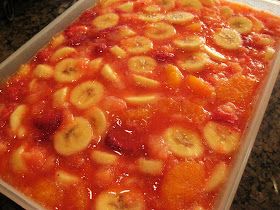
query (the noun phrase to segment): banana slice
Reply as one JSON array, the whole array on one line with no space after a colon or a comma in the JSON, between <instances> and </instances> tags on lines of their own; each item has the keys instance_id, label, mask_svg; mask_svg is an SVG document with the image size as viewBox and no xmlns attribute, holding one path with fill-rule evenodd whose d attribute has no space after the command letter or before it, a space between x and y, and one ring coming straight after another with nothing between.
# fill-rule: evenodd
<instances>
[{"instance_id":1,"label":"banana slice","mask_svg":"<svg viewBox=\"0 0 280 210\"><path fill-rule=\"evenodd\" d=\"M228 170L226 163L222 162L218 164L217 164L214 169L210 177L209 178L205 188L206 191L209 192L214 190L222 184L223 184L226 179Z\"/></svg>"},{"instance_id":2,"label":"banana slice","mask_svg":"<svg viewBox=\"0 0 280 210\"><path fill-rule=\"evenodd\" d=\"M199 1L203 4L201 5L208 6L214 6L217 2L217 0L201 0Z\"/></svg>"},{"instance_id":3,"label":"banana slice","mask_svg":"<svg viewBox=\"0 0 280 210\"><path fill-rule=\"evenodd\" d=\"M223 6L220 8L220 12L221 16L226 17L224 18L228 18L234 15L234 11L229 7L227 6Z\"/></svg>"},{"instance_id":4,"label":"banana slice","mask_svg":"<svg viewBox=\"0 0 280 210\"><path fill-rule=\"evenodd\" d=\"M191 7L197 9L201 9L203 6L199 0L181 0L179 1L180 5L187 7Z\"/></svg>"},{"instance_id":5,"label":"banana slice","mask_svg":"<svg viewBox=\"0 0 280 210\"><path fill-rule=\"evenodd\" d=\"M53 38L51 42L51 46L54 48L56 48L62 45L65 41L66 40L64 35L63 34L59 34L54 37Z\"/></svg>"},{"instance_id":6,"label":"banana slice","mask_svg":"<svg viewBox=\"0 0 280 210\"><path fill-rule=\"evenodd\" d=\"M165 20L171 23L176 24L184 24L189 22L194 19L194 15L188 12L180 11L174 11L176 12L171 12L167 13L167 14L165 18Z\"/></svg>"},{"instance_id":7,"label":"banana slice","mask_svg":"<svg viewBox=\"0 0 280 210\"><path fill-rule=\"evenodd\" d=\"M248 33L252 31L253 25L252 21L248 18L243 16L237 16L229 18L228 22L230 27L233 29L234 29L239 32L239 33L244 34Z\"/></svg>"},{"instance_id":8,"label":"banana slice","mask_svg":"<svg viewBox=\"0 0 280 210\"><path fill-rule=\"evenodd\" d=\"M260 46L270 46L274 45L275 41L273 38L268 35L261 34L257 34L256 37L255 45L256 44Z\"/></svg>"},{"instance_id":9,"label":"banana slice","mask_svg":"<svg viewBox=\"0 0 280 210\"><path fill-rule=\"evenodd\" d=\"M77 60L69 58L61 61L55 66L54 77L56 81L61 82L72 82L78 80L82 75L82 74L78 68L77 67L76 68Z\"/></svg>"},{"instance_id":10,"label":"banana slice","mask_svg":"<svg viewBox=\"0 0 280 210\"><path fill-rule=\"evenodd\" d=\"M112 165L117 163L118 157L116 155L108 153L109 152L98 151L96 150L91 153L91 159L95 162L102 165Z\"/></svg>"},{"instance_id":11,"label":"banana slice","mask_svg":"<svg viewBox=\"0 0 280 210\"><path fill-rule=\"evenodd\" d=\"M104 8L108 7L113 4L120 1L121 0L100 0L99 3L100 1L100 5Z\"/></svg>"},{"instance_id":12,"label":"banana slice","mask_svg":"<svg viewBox=\"0 0 280 210\"><path fill-rule=\"evenodd\" d=\"M167 39L172 37L176 34L176 30L172 25L162 22L156 22L158 23L153 23L148 25L145 31L145 35L150 38L152 39L159 40Z\"/></svg>"},{"instance_id":13,"label":"banana slice","mask_svg":"<svg viewBox=\"0 0 280 210\"><path fill-rule=\"evenodd\" d=\"M163 170L163 162L159 160L150 160L143 158L139 158L137 161L138 170L143 173L155 176L161 175Z\"/></svg>"},{"instance_id":14,"label":"banana slice","mask_svg":"<svg viewBox=\"0 0 280 210\"><path fill-rule=\"evenodd\" d=\"M113 46L110 50L111 53L116 56L116 57L122 59L120 58L125 58L127 55L126 51L119 47L120 46L114 45L116 46Z\"/></svg>"},{"instance_id":15,"label":"banana slice","mask_svg":"<svg viewBox=\"0 0 280 210\"><path fill-rule=\"evenodd\" d=\"M175 39L173 42L175 46L181 49L186 50L196 50L200 48L203 42L201 37L200 37L196 35L192 36L189 36L183 39Z\"/></svg>"},{"instance_id":16,"label":"banana slice","mask_svg":"<svg viewBox=\"0 0 280 210\"><path fill-rule=\"evenodd\" d=\"M71 91L70 98L70 102L78 108L81 109L86 109L99 102L102 98L104 94L104 86L100 83L96 81L86 81L88 82L84 82L77 86Z\"/></svg>"},{"instance_id":17,"label":"banana slice","mask_svg":"<svg viewBox=\"0 0 280 210\"><path fill-rule=\"evenodd\" d=\"M63 87L65 88L62 88L56 91L53 95L53 103L54 107L64 107L66 104L66 100L69 90L69 88L67 87Z\"/></svg>"},{"instance_id":18,"label":"banana slice","mask_svg":"<svg viewBox=\"0 0 280 210\"><path fill-rule=\"evenodd\" d=\"M76 176L67 172L62 170L58 170L55 174L55 179L58 184L63 186L67 186L71 185L78 184L80 181L79 177Z\"/></svg>"},{"instance_id":19,"label":"banana slice","mask_svg":"<svg viewBox=\"0 0 280 210\"><path fill-rule=\"evenodd\" d=\"M222 28L220 31L215 33L213 37L216 44L221 47L228 50L233 50L237 49L241 47L243 43L242 39L240 35L236 30L232 29Z\"/></svg>"},{"instance_id":20,"label":"banana slice","mask_svg":"<svg viewBox=\"0 0 280 210\"><path fill-rule=\"evenodd\" d=\"M162 11L161 10L160 6L156 5L150 5L146 7L145 6L144 11L145 11L149 13L154 13Z\"/></svg>"},{"instance_id":21,"label":"banana slice","mask_svg":"<svg viewBox=\"0 0 280 210\"><path fill-rule=\"evenodd\" d=\"M113 83L116 87L121 88L123 87L123 85L119 76L118 77L118 73L114 70L112 68L109 64L108 64L104 65L104 66L101 71L101 75L107 80Z\"/></svg>"},{"instance_id":22,"label":"banana slice","mask_svg":"<svg viewBox=\"0 0 280 210\"><path fill-rule=\"evenodd\" d=\"M52 77L53 76L53 72L54 72L52 67L48 65L44 64L40 64L35 67L37 68L35 68L33 73L36 77L44 79L48 79Z\"/></svg>"},{"instance_id":23,"label":"banana slice","mask_svg":"<svg viewBox=\"0 0 280 210\"><path fill-rule=\"evenodd\" d=\"M171 127L166 130L164 134L164 138L171 152L175 155L179 157L186 158L197 158L201 156L203 154L204 150L203 145L202 147L201 139L198 134L192 131L185 129L181 127Z\"/></svg>"},{"instance_id":24,"label":"banana slice","mask_svg":"<svg viewBox=\"0 0 280 210\"><path fill-rule=\"evenodd\" d=\"M10 159L10 162L9 162L13 171L18 173L22 173L27 171L27 165L23 158L23 153L24 155L25 150L24 146L21 146L12 152Z\"/></svg>"},{"instance_id":25,"label":"banana slice","mask_svg":"<svg viewBox=\"0 0 280 210\"><path fill-rule=\"evenodd\" d=\"M117 191L112 192L108 191L103 192L98 195L95 204L96 210L144 210L145 208L145 203L143 197L143 196L140 192L128 190L124 190L115 192Z\"/></svg>"},{"instance_id":26,"label":"banana slice","mask_svg":"<svg viewBox=\"0 0 280 210\"><path fill-rule=\"evenodd\" d=\"M120 27L117 32L115 36L119 37L119 39L123 39L127 37L135 36L136 34L137 33L130 28L131 27L125 26L120 26Z\"/></svg>"},{"instance_id":27,"label":"banana slice","mask_svg":"<svg viewBox=\"0 0 280 210\"><path fill-rule=\"evenodd\" d=\"M134 3L132 2L127 2L125 3L124 3L117 7L118 9L119 10L123 12L127 12L130 13L128 12L133 12L134 7Z\"/></svg>"},{"instance_id":28,"label":"banana slice","mask_svg":"<svg viewBox=\"0 0 280 210\"><path fill-rule=\"evenodd\" d=\"M92 23L94 27L95 26L98 30L103 30L107 28L110 28L117 25L119 21L119 16L117 14L113 13L108 13L103 15L102 15L95 18Z\"/></svg>"},{"instance_id":29,"label":"banana slice","mask_svg":"<svg viewBox=\"0 0 280 210\"><path fill-rule=\"evenodd\" d=\"M263 55L264 60L268 62L268 61L272 60L276 52L274 48L270 47L266 47L265 49L264 56Z\"/></svg>"},{"instance_id":30,"label":"banana slice","mask_svg":"<svg viewBox=\"0 0 280 210\"><path fill-rule=\"evenodd\" d=\"M183 61L179 61L178 64L183 70L190 72L198 72L203 70L208 63L210 63L210 59L208 55L206 53L198 52L199 53L194 53L191 58L189 58Z\"/></svg>"},{"instance_id":31,"label":"banana slice","mask_svg":"<svg viewBox=\"0 0 280 210\"><path fill-rule=\"evenodd\" d=\"M166 10L170 10L174 8L175 8L175 2L176 4L175 0L156 0L156 3L160 6Z\"/></svg>"},{"instance_id":32,"label":"banana slice","mask_svg":"<svg viewBox=\"0 0 280 210\"><path fill-rule=\"evenodd\" d=\"M54 136L54 147L57 153L61 155L66 156L72 155L82 151L86 149L91 142L92 140L93 135L93 131L89 121L81 117L75 117L72 121L61 130L57 132Z\"/></svg>"},{"instance_id":33,"label":"banana slice","mask_svg":"<svg viewBox=\"0 0 280 210\"><path fill-rule=\"evenodd\" d=\"M30 64L22 64L19 68L17 73L19 76L23 75L21 76L27 75L30 71L31 69Z\"/></svg>"},{"instance_id":34,"label":"banana slice","mask_svg":"<svg viewBox=\"0 0 280 210\"><path fill-rule=\"evenodd\" d=\"M98 71L101 67L103 63L103 58L97 58L93 60L92 59L89 63L89 67L91 71L92 70L94 72Z\"/></svg>"},{"instance_id":35,"label":"banana slice","mask_svg":"<svg viewBox=\"0 0 280 210\"><path fill-rule=\"evenodd\" d=\"M214 60L221 61L226 61L226 57L222 54L218 52L213 48L210 47L206 45L204 45L203 48L205 51L210 57L211 58Z\"/></svg>"},{"instance_id":36,"label":"banana slice","mask_svg":"<svg viewBox=\"0 0 280 210\"><path fill-rule=\"evenodd\" d=\"M143 36L134 36L136 37L129 38L123 41L122 44L126 51L132 54L143 54L153 49L153 42L149 39Z\"/></svg>"},{"instance_id":37,"label":"banana slice","mask_svg":"<svg viewBox=\"0 0 280 210\"><path fill-rule=\"evenodd\" d=\"M149 88L155 88L160 86L160 83L157 81L153 79L152 79L142 76L134 74L132 76L134 81L135 81L138 86Z\"/></svg>"},{"instance_id":38,"label":"banana slice","mask_svg":"<svg viewBox=\"0 0 280 210\"><path fill-rule=\"evenodd\" d=\"M206 125L203 130L203 133L209 147L215 151L219 153L225 154L229 154L237 149L237 148L239 144L240 137L240 133L227 126L211 121L206 124Z\"/></svg>"},{"instance_id":39,"label":"banana slice","mask_svg":"<svg viewBox=\"0 0 280 210\"><path fill-rule=\"evenodd\" d=\"M138 19L146 22L158 22L163 20L164 19L164 15L163 14L155 13L151 13L147 14L143 13L139 13L141 14L138 14Z\"/></svg>"},{"instance_id":40,"label":"banana slice","mask_svg":"<svg viewBox=\"0 0 280 210\"><path fill-rule=\"evenodd\" d=\"M158 101L159 97L158 95L142 95L140 96L134 96L126 97L124 98L127 103L133 105L143 105L155 103Z\"/></svg>"},{"instance_id":41,"label":"banana slice","mask_svg":"<svg viewBox=\"0 0 280 210\"><path fill-rule=\"evenodd\" d=\"M55 62L64 58L68 57L73 54L77 52L76 49L75 49L71 47L63 47L55 51L53 55L51 56L50 60L51 62Z\"/></svg>"},{"instance_id":42,"label":"banana slice","mask_svg":"<svg viewBox=\"0 0 280 210\"><path fill-rule=\"evenodd\" d=\"M104 113L101 109L97 107L92 107L94 108L90 108L85 114L86 119L87 118L90 123L92 127L94 137L103 136L105 132L107 129L107 121L106 117Z\"/></svg>"},{"instance_id":43,"label":"banana slice","mask_svg":"<svg viewBox=\"0 0 280 210\"><path fill-rule=\"evenodd\" d=\"M155 69L157 64L155 60L153 58L146 56L137 56L130 58L128 61L128 66L129 70L135 73L146 74L152 73L154 69Z\"/></svg>"},{"instance_id":44,"label":"banana slice","mask_svg":"<svg viewBox=\"0 0 280 210\"><path fill-rule=\"evenodd\" d=\"M21 105L17 106L15 110L13 112L10 117L10 126L11 130L13 133L17 133L19 129L22 125L22 122L25 115L27 111L27 106L25 105Z\"/></svg>"},{"instance_id":45,"label":"banana slice","mask_svg":"<svg viewBox=\"0 0 280 210\"><path fill-rule=\"evenodd\" d=\"M252 30L256 32L261 32L265 27L262 21L258 19L253 16L250 17L253 23L253 28Z\"/></svg>"},{"instance_id":46,"label":"banana slice","mask_svg":"<svg viewBox=\"0 0 280 210\"><path fill-rule=\"evenodd\" d=\"M167 77L167 81L166 79L168 85L172 87L179 87L182 82L184 78L184 77L180 70L175 66L171 64L168 64L165 68L166 73Z\"/></svg>"}]
</instances>

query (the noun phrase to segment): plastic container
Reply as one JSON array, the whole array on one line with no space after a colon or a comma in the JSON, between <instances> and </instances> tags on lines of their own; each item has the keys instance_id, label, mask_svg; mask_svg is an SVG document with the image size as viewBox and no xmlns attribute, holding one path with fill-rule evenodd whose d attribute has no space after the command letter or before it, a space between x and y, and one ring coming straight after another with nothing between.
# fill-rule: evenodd
<instances>
[{"instance_id":1,"label":"plastic container","mask_svg":"<svg viewBox=\"0 0 280 210\"><path fill-rule=\"evenodd\" d=\"M247 129L243 137L243 141L242 146L236 156L231 172L218 201L215 209L220 210L228 210L230 207L240 181L256 137L262 120L278 74L280 69L280 51L278 48L276 58L272 64L271 69L267 76L262 88L257 98L256 105ZM86 9L92 6L96 0L79 0L79 1L57 18L50 24L20 48L8 58L0 64L0 78L4 78L14 73L18 69L21 64L25 63L57 33L64 29ZM30 210L43 209L42 207L0 179L0 192L8 197L26 209ZM272 0L230 0L233 2L243 3L251 6L257 9L267 11L279 16L280 16L280 2Z\"/></svg>"}]
</instances>

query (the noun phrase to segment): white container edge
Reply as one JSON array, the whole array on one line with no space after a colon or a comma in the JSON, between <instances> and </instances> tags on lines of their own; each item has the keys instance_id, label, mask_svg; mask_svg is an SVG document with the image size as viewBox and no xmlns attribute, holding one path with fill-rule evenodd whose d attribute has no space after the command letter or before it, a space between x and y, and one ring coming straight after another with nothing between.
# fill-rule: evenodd
<instances>
[{"instance_id":1,"label":"white container edge","mask_svg":"<svg viewBox=\"0 0 280 210\"><path fill-rule=\"evenodd\" d=\"M271 67L271 69L266 79L265 83L256 103L253 115L245 134L243 137L243 143L237 155L229 177L219 200L216 206L217 210L229 210L242 176L252 149L264 114L280 69L280 51L279 49L276 58ZM64 29L86 9L94 5L95 0L80 0L63 13L26 43L4 61L0 65L0 78L4 78L15 72L21 64L25 63L40 49L56 34ZM0 179L0 192L8 197L26 209L31 210L43 209L42 207L7 183ZM271 12L272 14L280 16L280 2L273 0L230 0L230 1L249 5L257 9Z\"/></svg>"}]
</instances>

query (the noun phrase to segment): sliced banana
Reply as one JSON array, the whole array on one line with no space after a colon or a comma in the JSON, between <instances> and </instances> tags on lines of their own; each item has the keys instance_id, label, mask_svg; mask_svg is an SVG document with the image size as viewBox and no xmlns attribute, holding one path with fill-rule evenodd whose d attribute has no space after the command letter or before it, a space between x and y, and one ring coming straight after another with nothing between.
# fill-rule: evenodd
<instances>
[{"instance_id":1,"label":"sliced banana","mask_svg":"<svg viewBox=\"0 0 280 210\"><path fill-rule=\"evenodd\" d=\"M119 76L117 72L108 64L104 65L101 71L101 75L107 80L113 83L113 85L116 85L114 86L121 88L119 87L123 87L123 85Z\"/></svg>"},{"instance_id":2,"label":"sliced banana","mask_svg":"<svg viewBox=\"0 0 280 210\"><path fill-rule=\"evenodd\" d=\"M155 13L147 13L149 14L144 13L140 13L139 15L138 13L138 19L146 22L157 22L161 21L165 18L163 14Z\"/></svg>"},{"instance_id":3,"label":"sliced banana","mask_svg":"<svg viewBox=\"0 0 280 210\"><path fill-rule=\"evenodd\" d=\"M63 47L61 48L56 50L52 56L51 56L50 60L51 62L55 62L59 60L63 59L70 56L71 55L77 52L75 48L69 47Z\"/></svg>"},{"instance_id":4,"label":"sliced banana","mask_svg":"<svg viewBox=\"0 0 280 210\"><path fill-rule=\"evenodd\" d=\"M175 8L176 3L175 0L156 0L156 3L164 9L166 10L170 10L174 8Z\"/></svg>"},{"instance_id":5,"label":"sliced banana","mask_svg":"<svg viewBox=\"0 0 280 210\"><path fill-rule=\"evenodd\" d=\"M146 56L137 56L130 58L128 61L128 66L129 70L135 73L146 74L152 73L154 69L155 69L157 64L155 60L153 58Z\"/></svg>"},{"instance_id":6,"label":"sliced banana","mask_svg":"<svg viewBox=\"0 0 280 210\"><path fill-rule=\"evenodd\" d=\"M240 35L236 30L232 29L222 28L222 29L214 34L213 38L215 43L219 46L225 49L229 50L233 50L237 49L241 47L243 43L242 39Z\"/></svg>"},{"instance_id":7,"label":"sliced banana","mask_svg":"<svg viewBox=\"0 0 280 210\"><path fill-rule=\"evenodd\" d=\"M121 0L100 0L99 3L100 1L100 5L104 8L108 7L113 4L120 1Z\"/></svg>"},{"instance_id":8,"label":"sliced banana","mask_svg":"<svg viewBox=\"0 0 280 210\"><path fill-rule=\"evenodd\" d=\"M250 17L253 23L253 28L252 30L256 32L261 32L265 27L262 21L258 19L253 16Z\"/></svg>"},{"instance_id":9,"label":"sliced banana","mask_svg":"<svg viewBox=\"0 0 280 210\"><path fill-rule=\"evenodd\" d=\"M119 46L116 45L114 46L111 48L110 47L110 52L118 58L123 59L121 58L125 58L127 55L126 51L119 47Z\"/></svg>"},{"instance_id":10,"label":"sliced banana","mask_svg":"<svg viewBox=\"0 0 280 210\"><path fill-rule=\"evenodd\" d=\"M25 130L22 125L22 122L25 115L27 111L27 106L25 105L20 105L16 107L16 108L13 112L10 117L10 125L11 131L19 137L20 137L24 136L24 132Z\"/></svg>"},{"instance_id":11,"label":"sliced banana","mask_svg":"<svg viewBox=\"0 0 280 210\"><path fill-rule=\"evenodd\" d=\"M103 63L103 58L97 58L93 60L92 59L89 63L89 66L90 70L94 71L94 72L98 71L101 67Z\"/></svg>"},{"instance_id":12,"label":"sliced banana","mask_svg":"<svg viewBox=\"0 0 280 210\"><path fill-rule=\"evenodd\" d=\"M136 34L137 33L130 28L131 27L125 26L121 26L118 30L116 34L116 36L120 38L121 39L123 39L127 37L135 36Z\"/></svg>"},{"instance_id":13,"label":"sliced banana","mask_svg":"<svg viewBox=\"0 0 280 210\"><path fill-rule=\"evenodd\" d=\"M87 118L90 123L92 127L94 137L103 136L107 129L108 125L106 117L104 113L101 109L97 107L92 107L94 108L90 108L85 114L86 119Z\"/></svg>"},{"instance_id":14,"label":"sliced banana","mask_svg":"<svg viewBox=\"0 0 280 210\"><path fill-rule=\"evenodd\" d=\"M152 79L139 75L133 74L132 76L134 81L135 81L138 86L149 88L155 88L160 86L160 82L159 82L156 80Z\"/></svg>"},{"instance_id":15,"label":"sliced banana","mask_svg":"<svg viewBox=\"0 0 280 210\"><path fill-rule=\"evenodd\" d=\"M179 1L182 6L195 8L196 9L201 9L203 6L199 0L181 0Z\"/></svg>"},{"instance_id":16,"label":"sliced banana","mask_svg":"<svg viewBox=\"0 0 280 210\"><path fill-rule=\"evenodd\" d=\"M270 47L266 47L264 53L263 57L266 62L267 60L267 62L272 60L276 52L274 48Z\"/></svg>"},{"instance_id":17,"label":"sliced banana","mask_svg":"<svg viewBox=\"0 0 280 210\"><path fill-rule=\"evenodd\" d=\"M194 19L194 15L188 12L180 11L173 11L175 12L170 12L166 14L165 20L171 23L176 24L185 24L189 22Z\"/></svg>"},{"instance_id":18,"label":"sliced banana","mask_svg":"<svg viewBox=\"0 0 280 210\"><path fill-rule=\"evenodd\" d=\"M54 77L56 81L61 82L72 82L78 80L82 75L82 74L76 65L77 65L77 60L69 58L61 61L55 66Z\"/></svg>"},{"instance_id":19,"label":"sliced banana","mask_svg":"<svg viewBox=\"0 0 280 210\"><path fill-rule=\"evenodd\" d=\"M63 186L67 186L77 184L80 182L80 178L74 175L62 170L58 170L55 174L55 179L58 184Z\"/></svg>"},{"instance_id":20,"label":"sliced banana","mask_svg":"<svg viewBox=\"0 0 280 210\"><path fill-rule=\"evenodd\" d=\"M188 36L183 39L175 39L173 42L175 46L181 49L186 50L196 50L200 48L202 44L203 43L202 38L196 35L192 36Z\"/></svg>"},{"instance_id":21,"label":"sliced banana","mask_svg":"<svg viewBox=\"0 0 280 210\"><path fill-rule=\"evenodd\" d=\"M256 43L254 43L260 46L270 46L274 44L275 42L275 40L271 37L267 35L262 34L258 34L256 39Z\"/></svg>"},{"instance_id":22,"label":"sliced banana","mask_svg":"<svg viewBox=\"0 0 280 210\"><path fill-rule=\"evenodd\" d=\"M99 102L102 98L104 94L104 86L100 83L96 81L88 81L80 84L73 89L70 94L70 102L78 108L81 109L86 109Z\"/></svg>"},{"instance_id":23,"label":"sliced banana","mask_svg":"<svg viewBox=\"0 0 280 210\"><path fill-rule=\"evenodd\" d=\"M100 193L97 197L95 205L96 209L97 210L144 210L145 208L145 203L143 197L141 193L129 190L124 190L122 191L112 191L114 192L107 191Z\"/></svg>"},{"instance_id":24,"label":"sliced banana","mask_svg":"<svg viewBox=\"0 0 280 210\"><path fill-rule=\"evenodd\" d=\"M214 190L222 184L223 184L226 179L228 170L226 163L222 162L215 166L213 171L209 178L205 188L206 191L209 192Z\"/></svg>"},{"instance_id":25,"label":"sliced banana","mask_svg":"<svg viewBox=\"0 0 280 210\"><path fill-rule=\"evenodd\" d=\"M171 152L175 155L179 157L186 158L197 158L201 156L203 154L204 150L203 145L202 147L201 139L198 134L190 130L180 127L171 127L166 130L164 134L164 138Z\"/></svg>"},{"instance_id":26,"label":"sliced banana","mask_svg":"<svg viewBox=\"0 0 280 210\"><path fill-rule=\"evenodd\" d=\"M112 154L107 152L100 151L94 150L96 151L91 152L91 159L95 162L102 165L111 165L116 164L118 159L117 155Z\"/></svg>"},{"instance_id":27,"label":"sliced banana","mask_svg":"<svg viewBox=\"0 0 280 210\"><path fill-rule=\"evenodd\" d=\"M23 76L26 75L30 72L31 68L30 64L24 64L20 65L20 66L18 70L18 73L16 74L21 75Z\"/></svg>"},{"instance_id":28,"label":"sliced banana","mask_svg":"<svg viewBox=\"0 0 280 210\"><path fill-rule=\"evenodd\" d=\"M117 7L120 11L126 12L130 13L128 12L133 12L134 7L134 3L132 2L127 2L125 3L124 3Z\"/></svg>"},{"instance_id":29,"label":"sliced banana","mask_svg":"<svg viewBox=\"0 0 280 210\"><path fill-rule=\"evenodd\" d=\"M166 79L168 85L172 87L179 87L182 82L184 78L183 74L181 72L178 68L178 67L175 66L171 64L168 64L165 68L166 73L167 77L167 81Z\"/></svg>"},{"instance_id":30,"label":"sliced banana","mask_svg":"<svg viewBox=\"0 0 280 210\"><path fill-rule=\"evenodd\" d=\"M40 64L35 67L37 68L35 68L33 73L36 77L44 79L47 79L52 77L54 72L52 67L48 65L44 64Z\"/></svg>"},{"instance_id":31,"label":"sliced banana","mask_svg":"<svg viewBox=\"0 0 280 210\"><path fill-rule=\"evenodd\" d=\"M155 94L156 95L148 95L132 96L126 97L124 98L127 103L133 105L143 105L155 103L159 100L159 96Z\"/></svg>"},{"instance_id":32,"label":"sliced banana","mask_svg":"<svg viewBox=\"0 0 280 210\"><path fill-rule=\"evenodd\" d=\"M204 45L203 48L204 50L210 57L211 58L214 60L221 61L226 61L226 57L222 54L218 52L213 48L210 47L206 45Z\"/></svg>"},{"instance_id":33,"label":"sliced banana","mask_svg":"<svg viewBox=\"0 0 280 210\"><path fill-rule=\"evenodd\" d=\"M152 13L156 13L161 11L161 10L160 6L156 5L148 5L150 6L146 6L144 9L145 12Z\"/></svg>"},{"instance_id":34,"label":"sliced banana","mask_svg":"<svg viewBox=\"0 0 280 210\"><path fill-rule=\"evenodd\" d=\"M159 40L167 39L172 37L176 34L176 30L172 25L162 22L158 22L156 23L152 23L148 25L145 31L145 35L150 38L152 39Z\"/></svg>"},{"instance_id":35,"label":"sliced banana","mask_svg":"<svg viewBox=\"0 0 280 210\"><path fill-rule=\"evenodd\" d=\"M234 12L230 7L226 6L222 6L220 9L220 13L222 17L227 18L228 18L234 15Z\"/></svg>"},{"instance_id":36,"label":"sliced banana","mask_svg":"<svg viewBox=\"0 0 280 210\"><path fill-rule=\"evenodd\" d=\"M65 41L66 40L64 35L63 34L59 34L54 37L53 38L51 42L52 47L55 48L56 48L62 45Z\"/></svg>"},{"instance_id":37,"label":"sliced banana","mask_svg":"<svg viewBox=\"0 0 280 210\"><path fill-rule=\"evenodd\" d=\"M199 1L203 4L201 5L208 6L214 6L217 2L217 0L201 0Z\"/></svg>"},{"instance_id":38,"label":"sliced banana","mask_svg":"<svg viewBox=\"0 0 280 210\"><path fill-rule=\"evenodd\" d=\"M156 176L161 174L163 170L163 162L159 160L151 160L143 158L139 158L137 161L138 170L143 173L151 175Z\"/></svg>"},{"instance_id":39,"label":"sliced banana","mask_svg":"<svg viewBox=\"0 0 280 210\"><path fill-rule=\"evenodd\" d=\"M235 30L242 34L248 33L252 31L253 25L252 21L248 18L243 16L237 16L229 18L228 22L230 27Z\"/></svg>"},{"instance_id":40,"label":"sliced banana","mask_svg":"<svg viewBox=\"0 0 280 210\"><path fill-rule=\"evenodd\" d=\"M93 135L93 131L89 121L84 118L80 117L75 117L71 122L62 129L55 134L54 137L54 147L57 153L61 155L66 156L72 155L82 151L86 149L91 142L92 140Z\"/></svg>"},{"instance_id":41,"label":"sliced banana","mask_svg":"<svg viewBox=\"0 0 280 210\"><path fill-rule=\"evenodd\" d=\"M113 13L108 13L103 15L102 15L95 18L92 23L93 23L94 26L99 30L103 30L107 28L110 28L117 25L119 21L119 16L117 14Z\"/></svg>"},{"instance_id":42,"label":"sliced banana","mask_svg":"<svg viewBox=\"0 0 280 210\"><path fill-rule=\"evenodd\" d=\"M206 124L206 125L203 130L203 133L207 143L210 148L219 153L225 154L229 154L237 149L240 139L240 133L227 126L211 121Z\"/></svg>"},{"instance_id":43,"label":"sliced banana","mask_svg":"<svg viewBox=\"0 0 280 210\"><path fill-rule=\"evenodd\" d=\"M129 38L125 40L122 42L123 46L126 50L128 52L132 54L142 54L147 52L153 49L153 42L149 39L143 36L134 36L136 37Z\"/></svg>"},{"instance_id":44,"label":"sliced banana","mask_svg":"<svg viewBox=\"0 0 280 210\"><path fill-rule=\"evenodd\" d=\"M198 52L199 53L194 53L191 57L183 61L178 61L178 65L184 70L190 72L197 72L202 71L205 67L210 61L210 59L208 55L206 53Z\"/></svg>"},{"instance_id":45,"label":"sliced banana","mask_svg":"<svg viewBox=\"0 0 280 210\"><path fill-rule=\"evenodd\" d=\"M56 107L64 107L66 104L66 99L69 92L69 88L67 87L63 87L65 88L62 88L56 91L53 95L53 106Z\"/></svg>"},{"instance_id":46,"label":"sliced banana","mask_svg":"<svg viewBox=\"0 0 280 210\"><path fill-rule=\"evenodd\" d=\"M23 153L24 155L25 150L24 146L21 146L12 152L12 153L10 157L10 162L9 162L13 171L17 173L22 173L28 170L27 167L27 165L23 158Z\"/></svg>"}]
</instances>

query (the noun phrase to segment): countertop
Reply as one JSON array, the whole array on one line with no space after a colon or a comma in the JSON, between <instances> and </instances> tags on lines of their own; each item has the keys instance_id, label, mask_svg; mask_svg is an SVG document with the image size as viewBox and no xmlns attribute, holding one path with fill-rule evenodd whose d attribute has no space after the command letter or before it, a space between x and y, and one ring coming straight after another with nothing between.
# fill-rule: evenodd
<instances>
[{"instance_id":1,"label":"countertop","mask_svg":"<svg viewBox=\"0 0 280 210\"><path fill-rule=\"evenodd\" d=\"M233 203L231 209L236 210L246 209L247 210L260 210L265 209L275 210L280 209L280 195L278 191L280 187L280 75L279 75L271 97L265 116L263 120L253 149L239 187ZM26 0L24 1L16 1L16 16L12 22L0 18L0 62L6 58L27 41L34 35L77 0L54 0L50 1L46 0L37 1L33 0ZM7 198L0 194L0 210L13 210L21 208Z\"/></svg>"}]
</instances>

